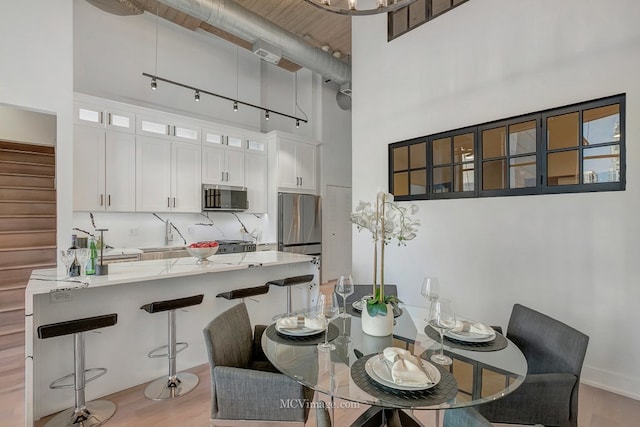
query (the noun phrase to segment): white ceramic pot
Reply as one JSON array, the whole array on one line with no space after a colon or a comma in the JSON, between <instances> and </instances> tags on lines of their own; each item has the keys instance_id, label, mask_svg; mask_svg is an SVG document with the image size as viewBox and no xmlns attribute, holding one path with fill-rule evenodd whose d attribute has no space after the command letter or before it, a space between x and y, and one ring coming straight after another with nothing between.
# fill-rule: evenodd
<instances>
[{"instance_id":1,"label":"white ceramic pot","mask_svg":"<svg viewBox=\"0 0 640 427\"><path fill-rule=\"evenodd\" d=\"M393 323L394 319L393 314L393 308L391 304L387 302L387 313L385 316L378 314L372 317L369 315L366 307L364 307L361 313L361 317L362 331L368 335L381 337L382 336L386 336L392 334L393 330Z\"/></svg>"}]
</instances>

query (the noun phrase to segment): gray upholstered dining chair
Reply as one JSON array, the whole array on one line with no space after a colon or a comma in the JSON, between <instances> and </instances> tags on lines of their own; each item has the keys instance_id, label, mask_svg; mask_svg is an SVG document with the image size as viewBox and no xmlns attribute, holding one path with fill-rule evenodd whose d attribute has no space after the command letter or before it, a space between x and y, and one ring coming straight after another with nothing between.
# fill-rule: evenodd
<instances>
[{"instance_id":1,"label":"gray upholstered dining chair","mask_svg":"<svg viewBox=\"0 0 640 427\"><path fill-rule=\"evenodd\" d=\"M477 407L480 413L490 421L496 423L521 424L542 424L546 426L577 427L578 394L581 371L589 339L587 335L553 318L519 304L515 304L509 322L506 336L518 346L523 353L528 363L528 372L524 383L512 393L502 398Z\"/></svg>"},{"instance_id":2,"label":"gray upholstered dining chair","mask_svg":"<svg viewBox=\"0 0 640 427\"><path fill-rule=\"evenodd\" d=\"M277 371L266 358L261 348L260 340L265 327L256 326L256 333L252 334L250 321L245 304L241 303L230 308L213 319L203 330L209 359L211 380L211 425L265 426L285 422L289 425L305 425L309 411L309 405L302 402L307 402L313 397L313 391ZM281 404L288 400L295 403L288 406Z\"/></svg>"},{"instance_id":3,"label":"gray upholstered dining chair","mask_svg":"<svg viewBox=\"0 0 640 427\"><path fill-rule=\"evenodd\" d=\"M475 408L469 407L463 407L465 408L449 409L445 410L445 413L443 421L443 427L492 427L492 424L478 412Z\"/></svg>"}]
</instances>

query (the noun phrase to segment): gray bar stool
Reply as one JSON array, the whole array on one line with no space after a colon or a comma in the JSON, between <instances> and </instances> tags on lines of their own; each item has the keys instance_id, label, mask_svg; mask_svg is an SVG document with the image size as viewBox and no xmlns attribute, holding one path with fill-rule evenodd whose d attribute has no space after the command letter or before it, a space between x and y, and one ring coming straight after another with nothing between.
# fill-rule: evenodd
<instances>
[{"instance_id":1,"label":"gray bar stool","mask_svg":"<svg viewBox=\"0 0 640 427\"><path fill-rule=\"evenodd\" d=\"M153 400L165 400L181 396L188 393L196 387L199 381L198 377L191 373L176 373L176 358L177 354L187 348L188 344L184 342L176 343L176 325L175 310L196 305L201 304L204 294L176 299L153 302L142 306L141 309L149 313L168 312L168 344L164 345L152 350L148 354L149 358L167 357L169 361L169 372L168 377L162 377L155 380L148 384L144 393L147 398ZM158 354L157 352L165 348L169 348L167 353Z\"/></svg>"},{"instance_id":2,"label":"gray bar stool","mask_svg":"<svg viewBox=\"0 0 640 427\"><path fill-rule=\"evenodd\" d=\"M44 427L62 427L66 426L89 427L100 426L113 416L116 410L116 406L113 402L102 400L85 403L85 384L103 375L108 371L104 368L97 368L85 369L85 355L84 332L100 328L112 326L118 322L116 313L56 323L43 325L36 328L39 339L46 339L70 334L74 334L74 373L65 376L54 381L48 386L52 389L75 388L75 403L74 407L61 412L48 422ZM90 378L86 378L85 373L94 373ZM63 383L73 377L73 383Z\"/></svg>"},{"instance_id":3,"label":"gray bar stool","mask_svg":"<svg viewBox=\"0 0 640 427\"><path fill-rule=\"evenodd\" d=\"M261 285L256 287L237 289L217 294L216 297L220 297L229 300L240 299L243 303L245 298L249 298L255 296L266 294L270 289L268 285Z\"/></svg>"},{"instance_id":4,"label":"gray bar stool","mask_svg":"<svg viewBox=\"0 0 640 427\"><path fill-rule=\"evenodd\" d=\"M311 282L314 278L314 274L309 274L307 275L295 276L282 279L272 280L266 283L266 285L270 285L283 287L287 287L287 313L292 313L291 292L291 286Z\"/></svg>"}]
</instances>

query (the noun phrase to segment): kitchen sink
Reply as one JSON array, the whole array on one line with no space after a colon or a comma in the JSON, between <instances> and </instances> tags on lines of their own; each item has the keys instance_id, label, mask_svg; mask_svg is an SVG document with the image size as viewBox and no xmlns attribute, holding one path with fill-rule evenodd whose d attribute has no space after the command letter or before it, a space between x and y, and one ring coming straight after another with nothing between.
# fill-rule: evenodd
<instances>
[{"instance_id":1,"label":"kitchen sink","mask_svg":"<svg viewBox=\"0 0 640 427\"><path fill-rule=\"evenodd\" d=\"M158 247L156 248L143 248L140 257L140 261L148 260L152 260L187 257L190 256L185 247Z\"/></svg>"}]
</instances>

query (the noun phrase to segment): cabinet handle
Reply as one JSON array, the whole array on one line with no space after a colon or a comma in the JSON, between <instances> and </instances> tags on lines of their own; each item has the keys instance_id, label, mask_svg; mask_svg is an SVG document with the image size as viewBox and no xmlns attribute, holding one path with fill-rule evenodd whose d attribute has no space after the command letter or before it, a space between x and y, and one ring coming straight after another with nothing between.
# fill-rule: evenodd
<instances>
[{"instance_id":1,"label":"cabinet handle","mask_svg":"<svg viewBox=\"0 0 640 427\"><path fill-rule=\"evenodd\" d=\"M166 135L171 135L171 125L167 125L167 130Z\"/></svg>"},{"instance_id":2,"label":"cabinet handle","mask_svg":"<svg viewBox=\"0 0 640 427\"><path fill-rule=\"evenodd\" d=\"M99 121L100 124L104 124L104 114L101 110L100 112L100 116Z\"/></svg>"},{"instance_id":3,"label":"cabinet handle","mask_svg":"<svg viewBox=\"0 0 640 427\"><path fill-rule=\"evenodd\" d=\"M167 197L167 207L170 207L170 197Z\"/></svg>"},{"instance_id":4,"label":"cabinet handle","mask_svg":"<svg viewBox=\"0 0 640 427\"><path fill-rule=\"evenodd\" d=\"M111 197L109 193L108 198L108 206L111 206Z\"/></svg>"},{"instance_id":5,"label":"cabinet handle","mask_svg":"<svg viewBox=\"0 0 640 427\"><path fill-rule=\"evenodd\" d=\"M177 198L173 197L173 206L175 209L176 205L176 199Z\"/></svg>"},{"instance_id":6,"label":"cabinet handle","mask_svg":"<svg viewBox=\"0 0 640 427\"><path fill-rule=\"evenodd\" d=\"M229 173L227 172L225 172L226 180L228 183L229 179Z\"/></svg>"},{"instance_id":7,"label":"cabinet handle","mask_svg":"<svg viewBox=\"0 0 640 427\"><path fill-rule=\"evenodd\" d=\"M100 206L103 206L104 204L104 195L102 194L100 194Z\"/></svg>"},{"instance_id":8,"label":"cabinet handle","mask_svg":"<svg viewBox=\"0 0 640 427\"><path fill-rule=\"evenodd\" d=\"M221 181L224 181L224 172L221 172Z\"/></svg>"},{"instance_id":9,"label":"cabinet handle","mask_svg":"<svg viewBox=\"0 0 640 427\"><path fill-rule=\"evenodd\" d=\"M108 113L107 118L108 116L108 120L107 124L110 125L112 124L112 120L111 113Z\"/></svg>"}]
</instances>

